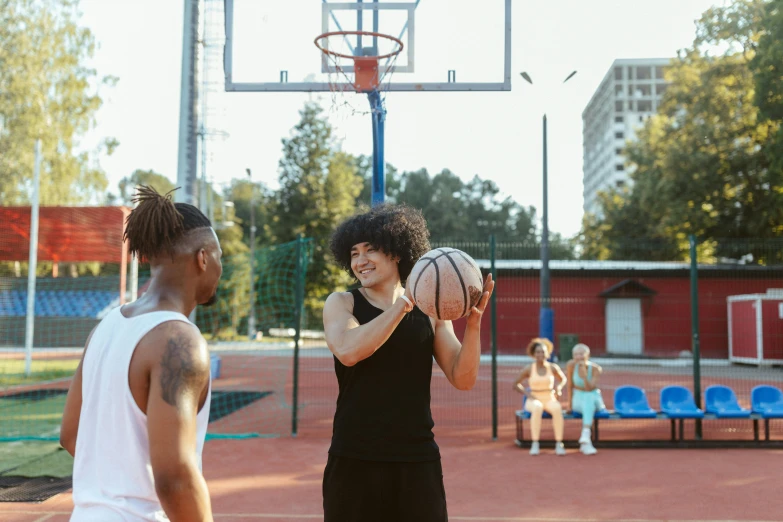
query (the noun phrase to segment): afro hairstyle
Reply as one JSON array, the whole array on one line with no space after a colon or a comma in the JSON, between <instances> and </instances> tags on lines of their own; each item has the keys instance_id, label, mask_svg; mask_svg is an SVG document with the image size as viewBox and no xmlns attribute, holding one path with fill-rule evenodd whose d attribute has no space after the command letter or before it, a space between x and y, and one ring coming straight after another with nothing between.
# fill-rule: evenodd
<instances>
[{"instance_id":1,"label":"afro hairstyle","mask_svg":"<svg viewBox=\"0 0 783 522\"><path fill-rule=\"evenodd\" d=\"M429 233L425 219L420 211L404 204L391 204L385 203L356 214L339 225L331 237L330 248L338 264L352 276L356 278L351 268L351 250L353 246L365 242L388 255L399 258L399 271L401 281L405 282L418 259L430 250Z\"/></svg>"},{"instance_id":2,"label":"afro hairstyle","mask_svg":"<svg viewBox=\"0 0 783 522\"><path fill-rule=\"evenodd\" d=\"M534 356L535 349L540 346L544 349L546 357L548 357L552 354L553 348L552 342L545 338L533 338L530 342L527 348L527 352L531 357Z\"/></svg>"}]
</instances>

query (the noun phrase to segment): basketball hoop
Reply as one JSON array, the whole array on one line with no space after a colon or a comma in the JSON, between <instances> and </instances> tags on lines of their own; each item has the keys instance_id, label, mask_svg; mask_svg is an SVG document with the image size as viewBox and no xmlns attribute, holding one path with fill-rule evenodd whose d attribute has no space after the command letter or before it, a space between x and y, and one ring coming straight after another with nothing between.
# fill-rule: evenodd
<instances>
[{"instance_id":1,"label":"basketball hoop","mask_svg":"<svg viewBox=\"0 0 783 522\"><path fill-rule=\"evenodd\" d=\"M403 44L401 40L395 37L381 33L366 31L339 31L324 33L315 38L314 43L323 54L325 59L331 62L335 71L341 73L356 92L366 93L378 90L388 72L392 69L394 61L403 49ZM354 49L349 42L348 36L356 37L356 41L360 42L362 37L370 38L374 43L374 47ZM392 48L379 54L379 42ZM340 91L339 84L329 79L333 91ZM354 79L350 80L348 68L352 62L353 67ZM353 54L342 52L345 48ZM386 64L380 65L381 60L386 60Z\"/></svg>"}]
</instances>

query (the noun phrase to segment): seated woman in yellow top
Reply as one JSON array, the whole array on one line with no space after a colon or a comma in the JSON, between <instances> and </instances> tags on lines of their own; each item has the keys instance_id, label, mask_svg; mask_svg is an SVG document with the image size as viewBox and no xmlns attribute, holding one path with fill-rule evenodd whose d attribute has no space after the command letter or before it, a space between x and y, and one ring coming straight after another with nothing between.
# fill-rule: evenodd
<instances>
[{"instance_id":1,"label":"seated woman in yellow top","mask_svg":"<svg viewBox=\"0 0 783 522\"><path fill-rule=\"evenodd\" d=\"M564 423L562 407L558 399L562 394L562 390L567 382L566 378L561 369L555 364L547 361L553 347L549 339L534 338L528 346L527 353L534 358L534 362L523 369L519 377L514 384L514 389L526 396L525 409L530 413L531 433L532 444L530 451L530 455L538 455L540 450L539 445L542 417L544 410L552 416L556 442L555 451L556 455L565 455L566 451L563 442L563 433ZM559 382L555 388L555 376ZM523 385L525 381L527 386Z\"/></svg>"}]
</instances>

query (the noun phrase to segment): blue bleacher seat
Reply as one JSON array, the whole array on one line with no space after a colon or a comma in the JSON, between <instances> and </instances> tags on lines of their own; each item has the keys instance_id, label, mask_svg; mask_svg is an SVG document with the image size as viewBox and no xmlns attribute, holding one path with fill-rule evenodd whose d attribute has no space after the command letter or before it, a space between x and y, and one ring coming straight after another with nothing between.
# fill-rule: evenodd
<instances>
[{"instance_id":1,"label":"blue bleacher seat","mask_svg":"<svg viewBox=\"0 0 783 522\"><path fill-rule=\"evenodd\" d=\"M644 390L635 386L621 386L615 390L614 401L615 412L624 418L657 418L657 412L650 407Z\"/></svg>"},{"instance_id":2,"label":"blue bleacher seat","mask_svg":"<svg viewBox=\"0 0 783 522\"><path fill-rule=\"evenodd\" d=\"M676 419L699 419L704 417L704 411L697 407L691 393L687 388L680 386L667 386L661 390L660 395L661 411L666 414L669 418Z\"/></svg>"},{"instance_id":3,"label":"blue bleacher seat","mask_svg":"<svg viewBox=\"0 0 783 522\"><path fill-rule=\"evenodd\" d=\"M73 290L37 290L35 294L35 312L37 316L52 317L95 317L117 297L117 293L110 291L88 290L83 291ZM27 309L27 292L22 290L5 290L0 292L0 316L25 316Z\"/></svg>"},{"instance_id":4,"label":"blue bleacher seat","mask_svg":"<svg viewBox=\"0 0 783 522\"><path fill-rule=\"evenodd\" d=\"M750 418L751 411L740 406L735 393L731 388L721 385L714 385L708 387L705 391L705 409L707 413L715 414L717 418Z\"/></svg>"},{"instance_id":5,"label":"blue bleacher seat","mask_svg":"<svg viewBox=\"0 0 783 522\"><path fill-rule=\"evenodd\" d=\"M779 418L783 418L783 392L779 389L775 387L767 385L760 385L753 388L751 394L751 401L752 411L761 415L764 419Z\"/></svg>"}]
</instances>

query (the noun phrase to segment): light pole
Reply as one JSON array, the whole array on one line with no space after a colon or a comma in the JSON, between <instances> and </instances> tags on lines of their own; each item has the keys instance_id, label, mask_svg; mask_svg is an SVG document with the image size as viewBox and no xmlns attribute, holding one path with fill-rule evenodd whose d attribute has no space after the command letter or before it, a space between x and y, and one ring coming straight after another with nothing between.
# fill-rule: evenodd
<instances>
[{"instance_id":1,"label":"light pole","mask_svg":"<svg viewBox=\"0 0 783 522\"><path fill-rule=\"evenodd\" d=\"M549 262L549 239L548 216L548 163L547 140L547 116L545 111L542 118L543 144L543 170L542 175L543 193L541 250L540 255L542 264L540 274L540 304L539 327L539 337L549 339L554 345L554 312L551 306L551 292ZM526 72L521 72L520 75L524 80L533 85L532 77ZM574 70L565 78L564 83L571 79L578 72Z\"/></svg>"},{"instance_id":2,"label":"light pole","mask_svg":"<svg viewBox=\"0 0 783 522\"><path fill-rule=\"evenodd\" d=\"M256 231L254 209L255 203L255 191L252 182L251 170L248 167L246 170L250 184L251 193L250 202L250 216L251 220L250 235L250 264L249 289L250 307L248 321L248 336L251 341L255 339L256 333L254 286L254 261L255 233Z\"/></svg>"}]
</instances>

